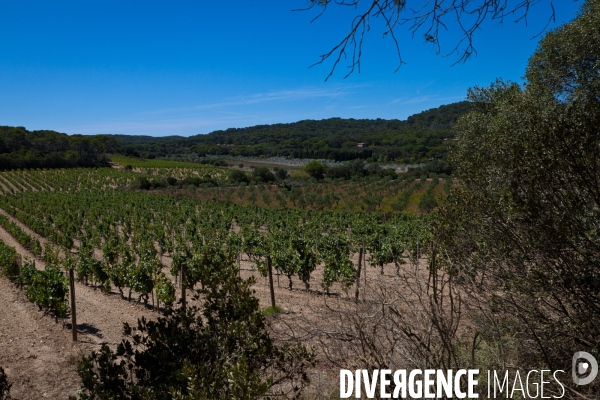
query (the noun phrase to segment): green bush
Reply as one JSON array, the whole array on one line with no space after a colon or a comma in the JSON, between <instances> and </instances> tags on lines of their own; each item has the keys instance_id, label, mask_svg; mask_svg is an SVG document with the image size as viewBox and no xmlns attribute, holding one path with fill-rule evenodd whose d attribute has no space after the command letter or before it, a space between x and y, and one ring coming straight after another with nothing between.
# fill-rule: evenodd
<instances>
[{"instance_id":1,"label":"green bush","mask_svg":"<svg viewBox=\"0 0 600 400\"><path fill-rule=\"evenodd\" d=\"M0 214L0 225L12 236L25 248L29 251L36 256L42 255L42 248L40 242L35 238L31 236L25 232L16 224L5 216Z\"/></svg>"},{"instance_id":2,"label":"green bush","mask_svg":"<svg viewBox=\"0 0 600 400\"><path fill-rule=\"evenodd\" d=\"M419 206L420 210L426 212L430 212L437 207L437 202L433 192L438 183L438 179L436 174L436 176L428 186L426 192L420 199Z\"/></svg>"},{"instance_id":3,"label":"green bush","mask_svg":"<svg viewBox=\"0 0 600 400\"><path fill-rule=\"evenodd\" d=\"M264 167L260 166L255 168L252 174L253 179L254 179L258 182L271 182L275 181L275 176L268 167ZM239 172L241 171L236 171Z\"/></svg>"},{"instance_id":4,"label":"green bush","mask_svg":"<svg viewBox=\"0 0 600 400\"><path fill-rule=\"evenodd\" d=\"M246 173L242 171L238 170L233 170L231 173L230 178L232 181L242 183L247 183L251 180L250 179Z\"/></svg>"},{"instance_id":5,"label":"green bush","mask_svg":"<svg viewBox=\"0 0 600 400\"><path fill-rule=\"evenodd\" d=\"M151 188L151 184L147 177L143 176L138 178L138 185L140 189L144 190L148 190Z\"/></svg>"},{"instance_id":6,"label":"green bush","mask_svg":"<svg viewBox=\"0 0 600 400\"><path fill-rule=\"evenodd\" d=\"M78 399L118 398L123 399L223 399L227 398L246 399L261 398L268 392L275 394L288 394L297 397L308 382L305 370L314 364L313 352L298 344L276 347L267 330L266 320L252 291L253 280L245 281L237 276L237 269L232 266L215 272L202 294L203 308L191 307L186 311L179 309L168 311L166 317L160 317L156 321L138 320L137 329L124 323L124 339L114 352L107 345L80 360L78 368L82 386Z\"/></svg>"},{"instance_id":7,"label":"green bush","mask_svg":"<svg viewBox=\"0 0 600 400\"><path fill-rule=\"evenodd\" d=\"M318 161L314 160L312 161L306 165L304 169L307 174L316 179L319 180L323 179L326 169L326 165Z\"/></svg>"},{"instance_id":8,"label":"green bush","mask_svg":"<svg viewBox=\"0 0 600 400\"><path fill-rule=\"evenodd\" d=\"M464 116L455 126L460 135L451 157L458 183L442 215L437 262L457 276L457 280L477 303L469 306L474 327L492 345L502 347L500 365L510 365L515 369L548 369L570 371L573 353L583 351L600 358L598 342L600 335L600 229L600 159L597 154L600 147L600 0L587 0L573 21L547 33L529 62L524 86L500 80L488 87L471 89L468 96L475 110ZM589 385L576 387L580 398L596 398L600 390L599 379ZM517 338L514 350L507 351L502 341Z\"/></svg>"}]
</instances>

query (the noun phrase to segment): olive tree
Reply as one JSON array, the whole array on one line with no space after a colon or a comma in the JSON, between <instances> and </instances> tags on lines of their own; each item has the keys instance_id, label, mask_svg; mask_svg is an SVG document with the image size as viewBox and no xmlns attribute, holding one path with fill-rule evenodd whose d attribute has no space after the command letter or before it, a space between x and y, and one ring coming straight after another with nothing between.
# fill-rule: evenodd
<instances>
[{"instance_id":1,"label":"olive tree","mask_svg":"<svg viewBox=\"0 0 600 400\"><path fill-rule=\"evenodd\" d=\"M530 60L524 85L499 81L486 88L473 88L468 96L475 110L458 120L457 145L451 156L459 182L457 189L442 213L443 219L439 227L442 233L439 263L455 273L475 301L472 315L483 338L502 346L510 339L514 352L505 349L504 360L518 366L541 365L553 370L570 370L571 358L576 351L585 351L600 357L600 194L600 0L589 0L583 4L580 15L569 23L547 34ZM599 385L583 388L597 394Z\"/></svg>"}]
</instances>

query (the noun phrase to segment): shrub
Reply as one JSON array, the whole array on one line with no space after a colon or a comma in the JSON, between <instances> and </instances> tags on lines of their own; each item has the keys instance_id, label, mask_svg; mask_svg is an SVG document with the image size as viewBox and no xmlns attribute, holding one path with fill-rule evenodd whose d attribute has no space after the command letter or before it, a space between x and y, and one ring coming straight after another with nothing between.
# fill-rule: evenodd
<instances>
[{"instance_id":1,"label":"shrub","mask_svg":"<svg viewBox=\"0 0 600 400\"><path fill-rule=\"evenodd\" d=\"M0 242L0 266L2 274L8 277L12 281L18 279L19 273L19 266L17 262L17 253L14 248L6 245L2 242Z\"/></svg>"},{"instance_id":2,"label":"shrub","mask_svg":"<svg viewBox=\"0 0 600 400\"><path fill-rule=\"evenodd\" d=\"M216 271L206 283L206 289L202 291L203 308L191 307L186 311L179 309L168 311L166 316L153 321L139 320L136 329L124 323L124 339L114 352L107 345L80 360L78 370L82 383L79 399L114 398L140 399L145 398L166 399L200 398L211 399L234 398L259 398L268 393L298 395L307 383L306 369L314 364L312 352L300 345L289 345L279 348L272 341L267 330L265 318L250 287L255 281L245 281L238 277L236 268L229 266L222 270Z\"/></svg>"},{"instance_id":3,"label":"shrub","mask_svg":"<svg viewBox=\"0 0 600 400\"><path fill-rule=\"evenodd\" d=\"M173 283L165 274L161 272L156 278L155 280L157 300L161 303L167 307L172 307L172 306L176 299L176 292L175 287Z\"/></svg>"},{"instance_id":4,"label":"shrub","mask_svg":"<svg viewBox=\"0 0 600 400\"><path fill-rule=\"evenodd\" d=\"M599 358L600 316L600 234L598 222L600 214L600 160L598 156L600 109L600 0L585 1L578 17L546 35L529 61L525 85L499 81L486 88L474 88L468 93L475 110L459 119L456 126L459 139L451 157L458 180L440 225L443 229L438 258L447 269L464 276L465 292L480 300L471 310L482 310L471 318L490 344L502 346L502 340L518 338L515 351L503 353L503 363L517 368L535 366L539 369L570 370L572 354L583 350ZM600 391L600 381L576 389L581 397L594 398Z\"/></svg>"},{"instance_id":5,"label":"shrub","mask_svg":"<svg viewBox=\"0 0 600 400\"><path fill-rule=\"evenodd\" d=\"M280 181L282 181L288 178L289 176L287 169L276 167L272 170L274 170L276 179Z\"/></svg>"},{"instance_id":6,"label":"shrub","mask_svg":"<svg viewBox=\"0 0 600 400\"><path fill-rule=\"evenodd\" d=\"M147 177L139 177L138 180L138 185L139 189L145 190L149 190L151 188L151 184Z\"/></svg>"}]
</instances>

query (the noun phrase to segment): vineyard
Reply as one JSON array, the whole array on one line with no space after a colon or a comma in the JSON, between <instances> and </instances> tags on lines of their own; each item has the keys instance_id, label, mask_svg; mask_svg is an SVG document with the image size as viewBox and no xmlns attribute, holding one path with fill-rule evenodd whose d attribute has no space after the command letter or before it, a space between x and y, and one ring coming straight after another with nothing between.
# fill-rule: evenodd
<instances>
[{"instance_id":1,"label":"vineyard","mask_svg":"<svg viewBox=\"0 0 600 400\"><path fill-rule=\"evenodd\" d=\"M354 397L389 398L392 389L404 398L465 397L494 398L600 399L600 380L596 379L600 331L600 136L597 129L600 118L600 0L585 0L575 19L545 33L527 66L522 84L498 79L488 87L475 86L467 92L467 101L423 112L404 121L331 119L230 129L192 137L87 136L3 126L0 141L0 399L139 400L242 399L336 399L344 396L343 370L354 371ZM363 17L396 15L406 2L367 10ZM267 163L269 157L306 159L303 168ZM496 4L490 10L528 13L529 7L507 10ZM359 16L354 26L368 28L368 21Z\"/></svg>"},{"instance_id":2,"label":"vineyard","mask_svg":"<svg viewBox=\"0 0 600 400\"><path fill-rule=\"evenodd\" d=\"M130 300L133 291L147 300L156 282L163 282L163 256L171 259L169 273L174 277L178 276L182 264L186 264L190 288L202 281L209 268L206 260L221 257L232 262L242 254L260 267L267 255L272 255L274 268L289 279L296 275L308 289L311 282L311 275L318 265L324 264L327 278L318 284L324 289L353 277L353 267L344 268L361 245L369 255L368 262L373 266L401 262L409 250L417 247L416 238L426 241L426 235L417 233L427 227L426 218L407 215L397 215L384 221L374 214L360 213L307 212L295 210L266 210L260 207L214 202L199 202L195 199L117 190L101 190L94 189L69 192L24 192L17 196L5 196L0 199L0 208L40 236L48 240L43 252L40 243L3 215L0 223L25 248L45 261L52 260L59 251L63 256L62 263L75 266L78 281L92 282L109 291L112 284ZM333 251L338 264L326 263Z\"/></svg>"},{"instance_id":3,"label":"vineyard","mask_svg":"<svg viewBox=\"0 0 600 400\"><path fill-rule=\"evenodd\" d=\"M194 168L189 167L175 168L143 166L133 170L108 168L23 171L0 172L0 191L7 194L44 191L57 192L69 192L81 189L140 189L140 178L152 185L151 192L190 197L206 201L211 200L257 206L272 209L322 210L339 211L358 211L386 213L405 211L415 215L431 211L440 200L448 194L453 184L451 177L439 177L435 174L417 176L399 174L397 179L382 178L375 176L360 180L332 180L317 182L306 179L291 185L261 182L232 182L228 177L231 170L195 164ZM126 161L126 157L116 157Z\"/></svg>"},{"instance_id":4,"label":"vineyard","mask_svg":"<svg viewBox=\"0 0 600 400\"><path fill-rule=\"evenodd\" d=\"M131 312L125 317L132 322L139 316L155 318L181 302L182 295L188 292L187 306L201 306L204 297L194 297L193 293L206 287L230 265L243 279L256 279L253 288L267 314L280 313L273 324L273 335L278 336L277 325L302 318L317 319L324 298L349 301L369 299L372 282L383 280L393 286L405 264L416 265L429 242L429 218L419 208L419 201L427 195L442 196L452 183L449 179L428 179L366 180L362 182L312 182L288 191L277 185L249 185L184 188L173 187L163 191L138 190L139 176L184 179L191 175L210 174L217 179L228 172L211 166L169 168L153 165L128 168L70 169L12 171L0 173L0 233L7 244L0 249L3 274L15 283L14 296L22 296L45 313L68 326L71 309L68 272L73 270L80 337L90 336L81 324L97 334L84 348L93 350L103 341L105 332L111 332L111 343L119 342L118 326L106 327L114 311L95 316L89 314L100 303L131 305ZM411 210L415 213L372 213L376 210ZM327 372L316 367L309 373L318 379ZM369 204L366 196L376 196L376 203ZM323 206L323 197L332 199Z\"/></svg>"}]
</instances>

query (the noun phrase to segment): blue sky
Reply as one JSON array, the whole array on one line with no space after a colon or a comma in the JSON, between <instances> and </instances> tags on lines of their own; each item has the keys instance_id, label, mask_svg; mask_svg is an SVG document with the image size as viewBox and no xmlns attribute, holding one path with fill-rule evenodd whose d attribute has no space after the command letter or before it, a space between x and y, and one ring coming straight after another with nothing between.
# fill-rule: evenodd
<instances>
[{"instance_id":1,"label":"blue sky","mask_svg":"<svg viewBox=\"0 0 600 400\"><path fill-rule=\"evenodd\" d=\"M488 85L498 77L519 82L538 40L531 38L542 29L550 13L549 0L542 0L530 14L527 26L507 20L503 24L486 23L474 41L479 54L464 64L452 66L457 57L437 56L418 34L413 40L405 29L398 32L405 64L395 73L397 60L392 41L382 37L383 27L375 20L364 44L361 72L344 79L345 64L325 83L331 64L309 67L347 33L354 9L335 7L311 24L315 11L291 12L308 4L305 0L158 1L120 0L36 1L0 1L0 50L0 125L24 126L30 129L50 129L71 134L127 134L160 136L201 134L218 129L331 117L403 119L416 112L464 99L468 87ZM555 0L556 25L574 18L581 2L569 0ZM445 49L450 50L457 38L456 26L449 24L449 32L443 36Z\"/></svg>"}]
</instances>

